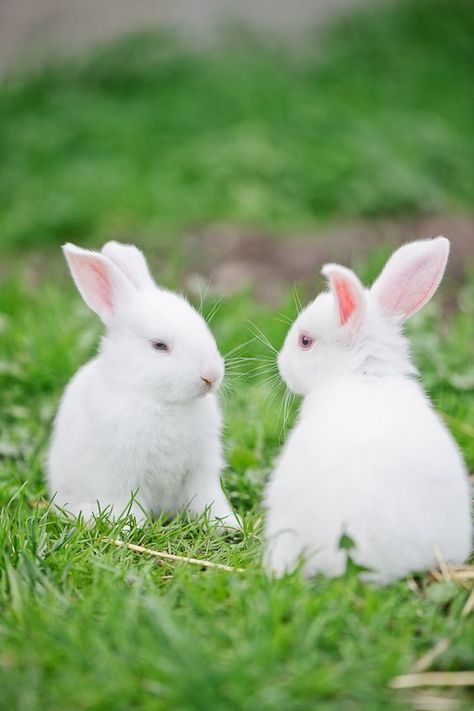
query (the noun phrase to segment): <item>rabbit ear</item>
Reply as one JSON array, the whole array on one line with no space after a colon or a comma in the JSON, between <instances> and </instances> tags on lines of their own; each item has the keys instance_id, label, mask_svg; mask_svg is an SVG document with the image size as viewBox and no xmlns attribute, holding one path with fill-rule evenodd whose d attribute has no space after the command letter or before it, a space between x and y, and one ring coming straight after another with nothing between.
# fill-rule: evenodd
<instances>
[{"instance_id":1,"label":"rabbit ear","mask_svg":"<svg viewBox=\"0 0 474 711\"><path fill-rule=\"evenodd\" d=\"M149 271L146 260L142 252L135 245L122 244L116 241L108 241L102 248L101 253L116 264L128 278L137 289L141 289L156 285Z\"/></svg>"},{"instance_id":2,"label":"rabbit ear","mask_svg":"<svg viewBox=\"0 0 474 711\"><path fill-rule=\"evenodd\" d=\"M420 240L405 245L396 251L387 262L381 274L374 284L371 291L377 300L382 313L387 316L397 316L405 320L411 316L429 301L437 289L443 276L449 255L450 243L446 238L440 236L434 239Z\"/></svg>"},{"instance_id":3,"label":"rabbit ear","mask_svg":"<svg viewBox=\"0 0 474 711\"><path fill-rule=\"evenodd\" d=\"M69 243L63 246L63 251L76 286L85 302L92 310L96 312L105 324L109 324L119 306L130 301L136 292L132 284L118 267L102 254L80 248Z\"/></svg>"},{"instance_id":4,"label":"rabbit ear","mask_svg":"<svg viewBox=\"0 0 474 711\"><path fill-rule=\"evenodd\" d=\"M322 273L328 281L329 286L336 299L338 306L341 325L350 323L353 328L357 329L361 324L364 318L366 310L366 298L364 288L356 274L349 269L336 264L326 264L322 269Z\"/></svg>"}]
</instances>

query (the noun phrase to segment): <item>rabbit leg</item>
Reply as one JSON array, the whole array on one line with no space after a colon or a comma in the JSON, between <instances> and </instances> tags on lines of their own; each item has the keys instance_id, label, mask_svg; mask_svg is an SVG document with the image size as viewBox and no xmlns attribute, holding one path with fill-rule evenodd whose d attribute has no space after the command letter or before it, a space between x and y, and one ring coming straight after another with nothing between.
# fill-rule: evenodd
<instances>
[{"instance_id":1,"label":"rabbit leg","mask_svg":"<svg viewBox=\"0 0 474 711\"><path fill-rule=\"evenodd\" d=\"M267 542L264 558L264 566L267 574L272 575L277 578L280 578L287 574L292 572L296 567L301 553L301 549L296 536L289 531L282 531Z\"/></svg>"},{"instance_id":2,"label":"rabbit leg","mask_svg":"<svg viewBox=\"0 0 474 711\"><path fill-rule=\"evenodd\" d=\"M190 474L186 484L183 499L183 506L187 507L190 512L196 515L200 515L207 511L211 520L218 520L222 522L223 527L240 528L241 524L232 509L222 489L220 479L220 461L216 459L214 466L210 467L208 460Z\"/></svg>"},{"instance_id":3,"label":"rabbit leg","mask_svg":"<svg viewBox=\"0 0 474 711\"><path fill-rule=\"evenodd\" d=\"M82 502L75 504L64 504L64 505L56 503L55 507L58 512L64 513L73 518L78 518L80 515L87 524L93 524L94 520L94 517L98 515L97 502L88 502Z\"/></svg>"},{"instance_id":4,"label":"rabbit leg","mask_svg":"<svg viewBox=\"0 0 474 711\"><path fill-rule=\"evenodd\" d=\"M201 482L200 487L189 499L188 508L191 512L200 515L206 511L208 512L211 521L217 520L221 521L224 527L236 528L240 528L240 523L232 510L228 501L221 488L220 479L212 483L208 482L206 487L203 487Z\"/></svg>"}]
</instances>

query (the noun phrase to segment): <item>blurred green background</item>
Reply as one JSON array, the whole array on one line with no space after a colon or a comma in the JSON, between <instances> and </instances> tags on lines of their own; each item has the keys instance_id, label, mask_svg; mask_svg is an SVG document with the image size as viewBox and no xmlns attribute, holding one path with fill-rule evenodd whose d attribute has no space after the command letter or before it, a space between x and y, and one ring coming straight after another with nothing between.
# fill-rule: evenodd
<instances>
[{"instance_id":1,"label":"blurred green background","mask_svg":"<svg viewBox=\"0 0 474 711\"><path fill-rule=\"evenodd\" d=\"M281 38L255 27L222 29L211 41L194 41L167 28L131 33L44 61L37 57L3 67L0 91L0 555L0 709L8 709L334 709L470 709L469 689L396 692L388 687L393 676L409 671L416 660L443 638L448 647L428 665L430 670L465 671L474 668L473 617L468 608L469 584L421 576L379 591L362 586L351 573L337 581L266 580L261 569L261 493L298 406L272 390L273 356L264 339L278 349L300 304L316 294L321 264L332 259L352 266L370 283L393 248L402 241L445 233L454 246L446 280L434 301L409 324L414 356L428 391L460 445L470 470L474 470L474 127L473 65L474 5L470 0L404 0L366 4ZM244 517L244 532L229 538L185 517L125 531L104 519L91 529L52 515L45 506L44 463L53 415L66 381L96 350L101 326L80 300L68 276L59 247L68 240L98 249L108 238L134 242L143 249L161 283L183 290L211 321L221 352L232 356L223 401L227 466L222 480L233 505ZM153 562L108 545L114 534L151 547L246 568L242 576ZM30 0L2 5L4 29L33 13ZM93 27L94 3L85 3ZM77 3L62 6L63 20Z\"/></svg>"},{"instance_id":2,"label":"blurred green background","mask_svg":"<svg viewBox=\"0 0 474 711\"><path fill-rule=\"evenodd\" d=\"M3 244L37 246L70 238L97 242L113 234L135 235L153 244L188 227L223 220L285 232L331 219L469 210L473 203L472 40L474 25L471 1L422 0L369 8L286 49L248 31L246 38L232 33L206 51L168 37L152 34L128 37L108 47L24 76L4 79L0 112L0 228Z\"/></svg>"}]
</instances>

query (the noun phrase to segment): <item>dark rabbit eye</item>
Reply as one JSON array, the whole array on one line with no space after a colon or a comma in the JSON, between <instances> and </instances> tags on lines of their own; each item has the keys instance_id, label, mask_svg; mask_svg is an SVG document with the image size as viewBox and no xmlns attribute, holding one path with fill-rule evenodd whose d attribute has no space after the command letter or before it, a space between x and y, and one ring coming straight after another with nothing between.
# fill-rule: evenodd
<instances>
[{"instance_id":1,"label":"dark rabbit eye","mask_svg":"<svg viewBox=\"0 0 474 711\"><path fill-rule=\"evenodd\" d=\"M314 339L310 335L306 333L302 333L299 337L298 342L300 347L304 349L310 349L314 342Z\"/></svg>"},{"instance_id":2,"label":"dark rabbit eye","mask_svg":"<svg viewBox=\"0 0 474 711\"><path fill-rule=\"evenodd\" d=\"M168 345L164 342L160 340L153 340L152 339L151 344L154 350L159 351L166 352L169 350Z\"/></svg>"}]
</instances>

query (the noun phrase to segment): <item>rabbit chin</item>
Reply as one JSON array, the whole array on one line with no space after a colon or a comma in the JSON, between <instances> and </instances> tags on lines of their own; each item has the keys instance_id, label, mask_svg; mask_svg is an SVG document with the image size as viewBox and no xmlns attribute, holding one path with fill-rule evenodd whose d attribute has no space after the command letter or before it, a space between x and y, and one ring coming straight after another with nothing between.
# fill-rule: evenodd
<instances>
[{"instance_id":1,"label":"rabbit chin","mask_svg":"<svg viewBox=\"0 0 474 711\"><path fill-rule=\"evenodd\" d=\"M348 349L344 351L329 346L317 354L301 354L288 345L283 347L278 357L278 366L281 377L289 389L296 395L305 397L313 391L318 389L326 382L335 378L339 379L357 371L357 357Z\"/></svg>"},{"instance_id":2,"label":"rabbit chin","mask_svg":"<svg viewBox=\"0 0 474 711\"><path fill-rule=\"evenodd\" d=\"M186 385L184 384L179 387L163 387L162 383L156 390L154 394L154 399L166 405L184 405L195 401L199 401L209 395L215 395L217 389L214 385L210 388L197 381L193 381Z\"/></svg>"},{"instance_id":3,"label":"rabbit chin","mask_svg":"<svg viewBox=\"0 0 474 711\"><path fill-rule=\"evenodd\" d=\"M289 354L288 354L283 350L279 353L277 361L279 372L284 382L291 392L299 396L306 396L311 389L311 385L308 381L308 374L303 378L301 371L302 370Z\"/></svg>"}]
</instances>

